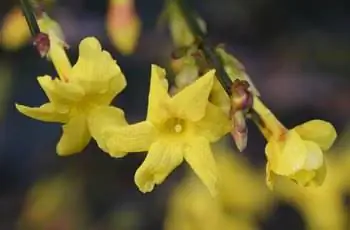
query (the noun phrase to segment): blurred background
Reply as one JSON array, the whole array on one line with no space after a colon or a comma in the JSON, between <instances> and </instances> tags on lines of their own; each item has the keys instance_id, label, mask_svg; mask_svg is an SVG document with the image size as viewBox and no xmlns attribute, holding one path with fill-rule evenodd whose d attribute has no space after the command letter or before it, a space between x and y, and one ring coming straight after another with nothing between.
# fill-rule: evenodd
<instances>
[{"instance_id":1,"label":"blurred background","mask_svg":"<svg viewBox=\"0 0 350 230\"><path fill-rule=\"evenodd\" d=\"M11 31L21 41L15 46L8 45L1 37L0 61L0 229L51 230L111 230L141 230L243 229L298 229L333 230L350 229L349 182L350 170L350 148L347 127L350 116L350 7L350 2L344 1L276 0L198 0L188 1L207 23L209 39L215 44L224 43L229 51L243 63L266 103L288 128L308 120L317 118L332 121L340 137L334 148L329 152L331 177L323 190L304 192L288 184L276 192L269 192L264 183L266 161L264 152L265 140L254 126L249 123L249 134L248 149L243 153L230 152L218 149L218 157L229 157L232 164L221 168L231 173L222 189L223 198L220 204L214 202L189 173L186 165L179 168L160 186L147 195L139 192L133 181L134 172L144 159L144 154L132 154L122 159L112 159L91 142L84 152L70 157L58 157L54 149L61 133L60 125L40 122L24 116L16 111L14 103L38 106L47 100L35 77L47 74L56 76L52 63L40 58L20 22L5 26L18 9L19 1L2 0L0 4L1 34ZM142 23L142 31L133 54L128 56L122 55L107 35L106 24L109 2L92 0L52 0L46 2L48 14L60 24L70 48L68 52L72 61L77 59L77 47L81 39L87 36L96 36L118 62L127 78L128 86L113 103L124 110L130 123L145 119L151 63L163 64L172 51L172 42L166 29L156 27L165 2L160 0L145 1L135 0L135 9ZM224 142L232 144L228 137Z\"/></svg>"}]
</instances>

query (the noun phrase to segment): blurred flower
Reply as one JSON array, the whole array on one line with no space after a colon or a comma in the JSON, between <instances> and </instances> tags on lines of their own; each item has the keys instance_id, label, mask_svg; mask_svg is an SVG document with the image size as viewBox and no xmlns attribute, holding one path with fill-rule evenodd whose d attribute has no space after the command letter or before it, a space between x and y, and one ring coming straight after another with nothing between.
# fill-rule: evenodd
<instances>
[{"instance_id":1,"label":"blurred flower","mask_svg":"<svg viewBox=\"0 0 350 230\"><path fill-rule=\"evenodd\" d=\"M155 184L161 184L172 170L182 163L183 159L187 161L212 194L215 194L216 172L216 168L210 147L210 142L214 142L227 133L230 127L226 116L221 110L208 102L208 97L211 90L214 78L214 71L212 70L172 97L168 95L168 83L165 78L165 70L153 64L152 69L147 118L145 121L122 128L118 127L110 129L105 135L109 137L106 144L111 150L115 149L133 152L144 151L148 151L146 159L136 172L135 177L135 181L137 185L142 192L149 192L153 190Z\"/></svg>"},{"instance_id":2,"label":"blurred flower","mask_svg":"<svg viewBox=\"0 0 350 230\"><path fill-rule=\"evenodd\" d=\"M104 127L106 127L104 122L109 122L108 118L102 119L106 116L116 116L114 122L118 123L126 123L123 111L112 106L108 106L116 95L122 91L126 85L126 80L118 65L108 52L102 50L100 43L96 38L90 37L82 40L79 46L79 58L76 64L71 68L63 47L53 42L50 48L49 55L57 68L60 78L53 79L49 76L38 77L39 84L42 87L50 101L39 107L29 107L16 104L16 108L22 113L32 118L48 122L57 122L64 123L63 128L63 134L57 146L57 153L63 156L68 155L82 151L91 139L91 135L97 139L102 137L99 134ZM87 119L94 119L94 126L88 126ZM97 114L103 114L97 122L94 116Z\"/></svg>"},{"instance_id":3,"label":"blurred flower","mask_svg":"<svg viewBox=\"0 0 350 230\"><path fill-rule=\"evenodd\" d=\"M29 28L20 8L20 7L17 6L13 8L8 12L3 20L1 31L1 46L7 49L11 50L15 50L22 47L22 46L28 42L31 36L30 33Z\"/></svg>"},{"instance_id":4,"label":"blurred flower","mask_svg":"<svg viewBox=\"0 0 350 230\"><path fill-rule=\"evenodd\" d=\"M268 214L271 200L270 194L260 177L258 172L249 167L248 163L234 153L230 152L228 148L215 148L214 146L213 150L218 169L218 182L217 184L218 192L216 197L212 197L209 193L203 186L198 179L191 176L186 178L173 192L169 202L168 211L165 222L165 230L170 230L181 229L192 230L201 229L205 230L228 229L234 229L245 230L258 229L256 217Z\"/></svg>"},{"instance_id":5,"label":"blurred flower","mask_svg":"<svg viewBox=\"0 0 350 230\"><path fill-rule=\"evenodd\" d=\"M195 40L193 35L181 11L177 5L174 1L171 1L168 5L168 7L169 27L171 34L171 36L176 47L180 47L192 45Z\"/></svg>"},{"instance_id":6,"label":"blurred flower","mask_svg":"<svg viewBox=\"0 0 350 230\"><path fill-rule=\"evenodd\" d=\"M135 49L140 35L141 29L141 22L135 10L134 0L109 0L109 6L107 18L107 31L110 38L112 42L115 46L122 54L126 55L130 55Z\"/></svg>"},{"instance_id":7,"label":"blurred flower","mask_svg":"<svg viewBox=\"0 0 350 230\"><path fill-rule=\"evenodd\" d=\"M56 229L69 230L82 229L86 216L82 195L81 185L80 181L73 177L63 174L49 178L40 180L30 189L25 199L24 204L19 221L19 228L24 230L31 229L41 230L48 229Z\"/></svg>"},{"instance_id":8,"label":"blurred flower","mask_svg":"<svg viewBox=\"0 0 350 230\"><path fill-rule=\"evenodd\" d=\"M274 191L275 191L277 196L287 202L293 205L300 210L303 215L307 225L307 229L312 230L326 229L339 230L348 229L347 224L348 214L344 203L343 202L343 197L346 191L346 186L348 179L348 174L344 173L343 163L344 157L348 158L348 151L346 154L336 155L330 155L326 157L327 161L327 174L324 182L321 187L311 187L303 188L294 184L286 180L280 180L276 183Z\"/></svg>"},{"instance_id":9,"label":"blurred flower","mask_svg":"<svg viewBox=\"0 0 350 230\"><path fill-rule=\"evenodd\" d=\"M134 205L131 203L127 203L127 205L122 205L118 204L118 210L114 211L108 215L108 228L103 228L106 229L114 229L131 230L140 229L140 226L142 226L142 215L140 209L138 205Z\"/></svg>"},{"instance_id":10,"label":"blurred flower","mask_svg":"<svg viewBox=\"0 0 350 230\"><path fill-rule=\"evenodd\" d=\"M254 99L253 108L259 115L263 122L264 127L260 127L268 142L265 150L268 162L266 168L268 186L272 189L275 175L285 176L293 180L297 183L303 186L316 185L321 185L324 180L326 172L323 153L331 147L336 138L337 134L335 129L330 123L320 120L314 120L306 122L288 131L264 105L256 96Z\"/></svg>"}]
</instances>

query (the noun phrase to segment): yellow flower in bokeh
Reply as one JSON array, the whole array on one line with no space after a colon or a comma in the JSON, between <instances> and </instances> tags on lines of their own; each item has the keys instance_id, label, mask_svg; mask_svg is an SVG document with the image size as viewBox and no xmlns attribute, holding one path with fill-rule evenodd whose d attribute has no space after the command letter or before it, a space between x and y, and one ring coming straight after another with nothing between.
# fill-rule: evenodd
<instances>
[{"instance_id":1,"label":"yellow flower in bokeh","mask_svg":"<svg viewBox=\"0 0 350 230\"><path fill-rule=\"evenodd\" d=\"M298 186L290 181L281 179L276 183L274 191L277 197L294 206L301 212L306 223L308 230L330 229L335 230L341 230L348 229L348 212L344 201L344 197L347 193L348 175L344 170L345 165L349 166L348 162L344 163L348 157L348 152L336 153L332 152L326 155L325 159L327 160L327 175L323 184L321 187L306 187L306 188Z\"/></svg>"},{"instance_id":2,"label":"yellow flower in bokeh","mask_svg":"<svg viewBox=\"0 0 350 230\"><path fill-rule=\"evenodd\" d=\"M18 221L18 230L36 229L38 230L47 229L61 229L62 225L67 226L65 229L80 229L82 224L86 222L86 209L84 201L82 181L73 173L64 173L43 179L38 180L28 192L25 197Z\"/></svg>"},{"instance_id":3,"label":"yellow flower in bokeh","mask_svg":"<svg viewBox=\"0 0 350 230\"><path fill-rule=\"evenodd\" d=\"M26 21L24 17L20 8L19 7L15 7L9 11L6 15L2 23L1 34L1 46L5 48L10 50L14 50L19 48L25 44L30 38L30 32Z\"/></svg>"},{"instance_id":4,"label":"yellow flower in bokeh","mask_svg":"<svg viewBox=\"0 0 350 230\"><path fill-rule=\"evenodd\" d=\"M135 10L134 0L109 0L109 8L107 18L107 31L110 38L112 42L115 46L122 54L126 55L130 55L135 49L140 35L141 29L141 22Z\"/></svg>"},{"instance_id":5,"label":"yellow flower in bokeh","mask_svg":"<svg viewBox=\"0 0 350 230\"><path fill-rule=\"evenodd\" d=\"M264 105L256 96L253 105L254 110L258 113L263 122L264 127L260 127L268 142L265 150L268 162L266 167L267 179L267 184L271 189L273 186L273 180L275 175L284 176L293 180L297 183L303 186L316 185L321 185L324 180L326 172L326 168L324 160L323 152L329 149L335 140L337 135L335 128L328 122L320 120L312 120L304 123L288 131Z\"/></svg>"},{"instance_id":6,"label":"yellow flower in bokeh","mask_svg":"<svg viewBox=\"0 0 350 230\"><path fill-rule=\"evenodd\" d=\"M142 122L122 128L118 127L112 128L105 132L106 139L102 145L106 145L111 155L120 157L113 152L131 152L148 151L146 158L142 165L137 170L135 176L135 182L142 192L148 192L152 191L155 185L162 183L172 170L182 163L184 158L213 195L216 190L215 186L217 178L215 162L210 147L210 142L215 142L229 131L230 125L226 115L218 108L208 102L208 97L213 84L215 70L210 71L172 97L168 93L168 83L165 77L165 70L153 64L152 68L147 119Z\"/></svg>"},{"instance_id":7,"label":"yellow flower in bokeh","mask_svg":"<svg viewBox=\"0 0 350 230\"><path fill-rule=\"evenodd\" d=\"M172 230L180 229L195 230L199 229L204 230L231 229L247 230L258 229L257 217L267 217L271 208L272 200L271 194L266 187L261 179L261 173L251 167L240 155L233 152L227 147L214 145L213 150L218 169L217 196L213 198L198 179L193 177L192 173L179 184L172 193L169 201L167 213L165 221L165 230Z\"/></svg>"},{"instance_id":8,"label":"yellow flower in bokeh","mask_svg":"<svg viewBox=\"0 0 350 230\"><path fill-rule=\"evenodd\" d=\"M82 151L89 142L91 138L91 133L97 140L99 137L99 133L106 121L105 119L101 119L100 124L100 130L95 127L89 127L87 121L92 112L95 114L101 113L107 116L115 116L117 123L125 123L123 112L119 109L109 105L114 97L126 87L126 81L124 76L119 67L109 53L103 50L99 42L96 38L90 37L82 40L79 46L79 58L76 64L70 69L70 63L62 47L53 42L50 48L49 55L52 59L59 74L60 78L53 79L49 76L44 76L38 77L38 81L50 101L39 107L29 107L21 105L16 105L16 108L22 113L32 118L48 122L57 122L64 123L63 128L63 134L57 146L57 153L60 155L68 155Z\"/></svg>"}]
</instances>

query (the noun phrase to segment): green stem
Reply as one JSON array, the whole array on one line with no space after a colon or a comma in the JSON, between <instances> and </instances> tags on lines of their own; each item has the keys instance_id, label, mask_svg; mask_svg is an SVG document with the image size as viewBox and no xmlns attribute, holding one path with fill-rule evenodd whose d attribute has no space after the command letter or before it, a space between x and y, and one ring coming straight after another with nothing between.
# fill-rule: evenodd
<instances>
[{"instance_id":1,"label":"green stem","mask_svg":"<svg viewBox=\"0 0 350 230\"><path fill-rule=\"evenodd\" d=\"M40 33L41 32L38 24L34 12L33 14L33 9L29 1L27 0L20 0L21 4L21 8L26 20L29 27L31 33L33 37L34 37Z\"/></svg>"},{"instance_id":2,"label":"green stem","mask_svg":"<svg viewBox=\"0 0 350 230\"><path fill-rule=\"evenodd\" d=\"M206 34L202 31L199 25L194 16L194 14L189 8L187 4L186 0L173 0L177 2L178 6L182 13L184 18L186 21L195 38L198 38L201 42L199 47L203 52L206 58L210 63L215 68L217 72L216 76L217 76L218 80L228 95L231 95L231 89L232 82L225 70L221 58L216 54L215 50L212 45L208 42L206 38Z\"/></svg>"}]
</instances>

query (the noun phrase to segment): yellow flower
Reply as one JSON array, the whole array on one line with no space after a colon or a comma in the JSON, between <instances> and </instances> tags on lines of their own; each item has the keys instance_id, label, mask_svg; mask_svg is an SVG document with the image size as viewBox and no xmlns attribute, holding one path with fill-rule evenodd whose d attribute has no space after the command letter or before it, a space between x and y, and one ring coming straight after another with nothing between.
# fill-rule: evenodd
<instances>
[{"instance_id":1,"label":"yellow flower","mask_svg":"<svg viewBox=\"0 0 350 230\"><path fill-rule=\"evenodd\" d=\"M217 198L219 199L222 205L234 210L241 211L243 215L250 215L254 216L257 214L266 215L270 206L270 192L266 187L262 179L262 174L261 169L258 170L252 167L247 160L243 157L241 153L237 153L233 151L227 146L219 146L213 147L213 151L215 154L215 158L219 169L218 192ZM233 183L234 180L237 183Z\"/></svg>"},{"instance_id":2,"label":"yellow flower","mask_svg":"<svg viewBox=\"0 0 350 230\"><path fill-rule=\"evenodd\" d=\"M293 180L297 183L303 186L316 185L322 185L326 174L326 167L324 161L323 151L329 150L337 136L335 128L328 122L320 120L313 120L302 124L290 130L285 129L281 123L276 118L263 104L256 96L254 100L253 108L260 116L265 127L260 127L268 142L265 150L268 162L266 167L267 179L267 184L271 189L273 186L273 180L275 175L284 176Z\"/></svg>"},{"instance_id":3,"label":"yellow flower","mask_svg":"<svg viewBox=\"0 0 350 230\"><path fill-rule=\"evenodd\" d=\"M84 200L82 199L83 185L82 181L74 175L70 173L63 173L49 178L41 179L35 183L26 195L24 200L24 204L20 214L18 229L48 229L53 228L52 226L62 222L62 217L72 225L76 227L85 217ZM72 218L66 219L65 214Z\"/></svg>"},{"instance_id":4,"label":"yellow flower","mask_svg":"<svg viewBox=\"0 0 350 230\"><path fill-rule=\"evenodd\" d=\"M14 50L19 48L23 46L29 40L30 36L30 32L28 26L20 8L18 7L14 7L11 11L7 13L2 24L1 33L1 46L5 48L10 50Z\"/></svg>"},{"instance_id":5,"label":"yellow flower","mask_svg":"<svg viewBox=\"0 0 350 230\"><path fill-rule=\"evenodd\" d=\"M348 191L347 187L348 177L348 173L344 171L343 165L345 167L344 161L347 157L348 153L340 151L342 152L331 152L325 156L327 163L327 175L323 184L321 187L311 187L303 188L287 180L279 180L276 184L274 190L277 196L298 209L303 216L308 229L330 229L339 230L348 229L347 221L348 217L347 205L344 201L344 196Z\"/></svg>"},{"instance_id":6,"label":"yellow flower","mask_svg":"<svg viewBox=\"0 0 350 230\"><path fill-rule=\"evenodd\" d=\"M212 87L214 78L214 70L210 71L171 98L168 93L168 83L165 78L165 71L158 66L152 65L152 71L147 118L145 121L122 128L116 127L106 131L105 136L108 137L102 145L106 145L110 153L116 157L120 156L112 153L121 151L128 152L148 151L146 158L142 165L137 170L135 176L135 182L142 192L148 192L152 191L155 185L162 183L171 171L181 164L184 159L188 162L194 171L207 187L213 195L215 192L215 185L217 178L215 162L213 158L210 146L210 142L215 142L229 131L230 125L228 118L221 110L208 102L208 97Z\"/></svg>"},{"instance_id":7,"label":"yellow flower","mask_svg":"<svg viewBox=\"0 0 350 230\"><path fill-rule=\"evenodd\" d=\"M179 184L172 193L169 200L167 213L165 221L165 230L186 229L200 230L235 229L257 229L257 216L261 221L262 217L268 216L272 203L271 194L264 185L260 177L261 173L250 167L244 159L240 155L233 152L225 145L224 147L220 142L212 147L217 165L218 169L217 196L213 198L198 179L193 177L192 173L183 180Z\"/></svg>"},{"instance_id":8,"label":"yellow flower","mask_svg":"<svg viewBox=\"0 0 350 230\"><path fill-rule=\"evenodd\" d=\"M63 134L57 146L57 153L60 155L68 155L82 151L91 139L91 135L98 139L99 133L103 128L103 124L108 123L108 116L116 116L115 123L125 123L123 112L119 109L111 106L108 106L116 95L123 90L126 85L126 81L124 76L119 67L108 52L102 50L100 44L96 38L91 37L83 39L79 46L79 58L76 64L71 68L65 52L59 44L53 43L50 49L49 54L57 68L60 78L52 79L49 75L38 77L38 81L50 101L39 107L29 107L16 104L16 108L22 113L32 118L48 122L57 122L64 123L63 128ZM100 121L99 126L89 127L87 121L91 113L96 114L102 113L104 115Z\"/></svg>"},{"instance_id":9,"label":"yellow flower","mask_svg":"<svg viewBox=\"0 0 350 230\"><path fill-rule=\"evenodd\" d=\"M134 0L110 0L108 13L107 20L107 31L110 38L112 42L121 53L125 55L129 55L135 50L137 43L141 30L141 21L136 13L134 4Z\"/></svg>"}]
</instances>

